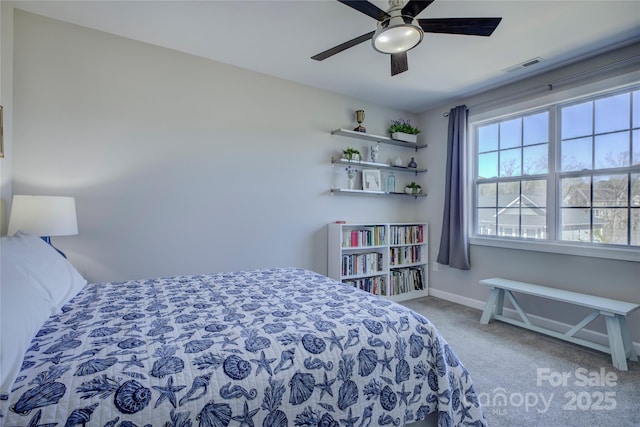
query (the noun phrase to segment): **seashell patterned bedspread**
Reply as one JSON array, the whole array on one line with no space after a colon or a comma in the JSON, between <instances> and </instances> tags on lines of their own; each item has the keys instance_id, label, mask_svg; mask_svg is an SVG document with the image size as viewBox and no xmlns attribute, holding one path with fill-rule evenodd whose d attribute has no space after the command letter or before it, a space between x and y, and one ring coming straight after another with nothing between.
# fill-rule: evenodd
<instances>
[{"instance_id":1,"label":"seashell patterned bedspread","mask_svg":"<svg viewBox=\"0 0 640 427\"><path fill-rule=\"evenodd\" d=\"M34 338L11 394L0 396L0 424L7 426L175 426L252 427L311 426L333 427L402 426L422 419L437 410L439 426L487 425L469 374L449 346L426 318L402 306L303 269L282 268L134 281L90 284L59 313L50 318Z\"/></svg>"}]
</instances>

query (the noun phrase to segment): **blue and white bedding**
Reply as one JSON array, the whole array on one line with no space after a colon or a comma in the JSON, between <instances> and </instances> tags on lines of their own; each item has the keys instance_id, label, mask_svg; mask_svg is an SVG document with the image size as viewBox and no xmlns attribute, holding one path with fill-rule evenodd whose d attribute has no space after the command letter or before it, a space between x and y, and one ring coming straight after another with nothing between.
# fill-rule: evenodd
<instances>
[{"instance_id":1,"label":"blue and white bedding","mask_svg":"<svg viewBox=\"0 0 640 427\"><path fill-rule=\"evenodd\" d=\"M437 410L439 425L487 425L469 374L432 324L423 316L393 302L376 297L313 272L299 269L265 269L252 271L134 281L90 284L43 325L26 353L20 373L9 395L0 396L0 424L7 426L241 426L313 426L332 427L401 426L421 419Z\"/></svg>"}]
</instances>

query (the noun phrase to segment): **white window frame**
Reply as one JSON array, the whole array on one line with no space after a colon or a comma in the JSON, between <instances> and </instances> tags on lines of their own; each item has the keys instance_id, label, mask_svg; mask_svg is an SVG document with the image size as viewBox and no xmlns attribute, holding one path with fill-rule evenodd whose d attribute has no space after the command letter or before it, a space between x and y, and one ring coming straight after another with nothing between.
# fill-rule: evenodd
<instances>
[{"instance_id":1,"label":"white window frame","mask_svg":"<svg viewBox=\"0 0 640 427\"><path fill-rule=\"evenodd\" d=\"M514 116L526 114L538 110L550 109L549 122L550 132L556 132L549 139L549 171L555 171L556 155L555 145L559 140L560 127L556 125L559 105L592 97L597 97L618 91L635 90L640 83L640 72L633 72L581 86L553 92L539 97L483 110L470 108L468 122L468 135L466 159L467 169L466 206L467 228L469 232L471 245L485 246L582 256L640 262L640 248L610 245L586 244L556 240L558 223L557 191L559 183L552 176L547 183L547 239L543 240L519 238L504 238L476 235L475 218L476 214L474 180L477 173L476 154L475 126Z\"/></svg>"}]
</instances>

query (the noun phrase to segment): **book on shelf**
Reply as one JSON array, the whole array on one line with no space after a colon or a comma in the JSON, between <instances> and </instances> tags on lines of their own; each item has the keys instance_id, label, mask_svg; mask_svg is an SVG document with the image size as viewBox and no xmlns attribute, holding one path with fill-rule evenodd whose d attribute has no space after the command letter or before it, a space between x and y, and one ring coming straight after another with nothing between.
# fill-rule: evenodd
<instances>
[{"instance_id":1,"label":"book on shelf","mask_svg":"<svg viewBox=\"0 0 640 427\"><path fill-rule=\"evenodd\" d=\"M345 227L342 231L342 247L348 247L352 248L384 245L385 226L371 226L369 227L347 228Z\"/></svg>"},{"instance_id":2,"label":"book on shelf","mask_svg":"<svg viewBox=\"0 0 640 427\"><path fill-rule=\"evenodd\" d=\"M390 295L395 295L424 289L423 268L401 268L391 270L390 275Z\"/></svg>"},{"instance_id":3,"label":"book on shelf","mask_svg":"<svg viewBox=\"0 0 640 427\"><path fill-rule=\"evenodd\" d=\"M391 245L419 244L424 243L424 229L423 225L393 225L390 227L391 241Z\"/></svg>"},{"instance_id":4,"label":"book on shelf","mask_svg":"<svg viewBox=\"0 0 640 427\"><path fill-rule=\"evenodd\" d=\"M344 254L342 257L342 275L346 276L368 274L376 273L382 271L383 267L382 265L383 257L382 253L372 252L371 253L349 254Z\"/></svg>"},{"instance_id":5,"label":"book on shelf","mask_svg":"<svg viewBox=\"0 0 640 427\"><path fill-rule=\"evenodd\" d=\"M391 266L400 266L406 264L416 263L421 261L421 246L403 246L399 247L390 247L390 257L389 262Z\"/></svg>"},{"instance_id":6,"label":"book on shelf","mask_svg":"<svg viewBox=\"0 0 640 427\"><path fill-rule=\"evenodd\" d=\"M374 277L370 277L358 279L346 280L342 282L346 284L376 295L384 296L388 296L388 291L386 285L385 280L383 276L376 276Z\"/></svg>"}]
</instances>

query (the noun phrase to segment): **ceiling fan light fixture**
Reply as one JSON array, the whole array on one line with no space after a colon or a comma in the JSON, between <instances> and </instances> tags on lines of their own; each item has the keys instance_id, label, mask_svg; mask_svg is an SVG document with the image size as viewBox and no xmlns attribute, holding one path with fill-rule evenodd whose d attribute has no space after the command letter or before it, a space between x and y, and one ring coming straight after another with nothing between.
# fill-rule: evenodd
<instances>
[{"instance_id":1,"label":"ceiling fan light fixture","mask_svg":"<svg viewBox=\"0 0 640 427\"><path fill-rule=\"evenodd\" d=\"M404 52L413 48L421 42L424 34L422 28L412 23L406 23L402 17L398 16L382 22L374 34L372 40L372 44L374 49L382 53L389 54Z\"/></svg>"}]
</instances>

